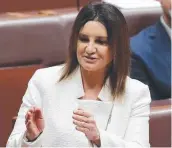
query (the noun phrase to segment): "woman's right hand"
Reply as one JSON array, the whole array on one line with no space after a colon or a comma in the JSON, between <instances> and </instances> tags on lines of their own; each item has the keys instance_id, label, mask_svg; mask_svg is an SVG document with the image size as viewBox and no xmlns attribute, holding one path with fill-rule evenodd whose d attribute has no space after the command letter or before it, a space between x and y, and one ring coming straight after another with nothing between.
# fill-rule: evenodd
<instances>
[{"instance_id":1,"label":"woman's right hand","mask_svg":"<svg viewBox=\"0 0 172 148\"><path fill-rule=\"evenodd\" d=\"M42 113L40 109L41 108L33 107L31 109L30 108L26 114L25 119L26 130L27 128L26 133L26 138L30 141L31 141L37 138L42 131L43 131L44 127L44 121Z\"/></svg>"}]
</instances>

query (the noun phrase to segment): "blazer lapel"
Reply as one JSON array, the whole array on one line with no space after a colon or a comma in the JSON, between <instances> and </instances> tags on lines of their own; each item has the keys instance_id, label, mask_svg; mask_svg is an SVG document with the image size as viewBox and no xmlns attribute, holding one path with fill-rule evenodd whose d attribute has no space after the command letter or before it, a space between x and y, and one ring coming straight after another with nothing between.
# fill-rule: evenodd
<instances>
[{"instance_id":1,"label":"blazer lapel","mask_svg":"<svg viewBox=\"0 0 172 148\"><path fill-rule=\"evenodd\" d=\"M70 83L70 89L72 93L73 96L77 99L83 96L84 96L84 92L82 80L80 69L79 65L73 73L72 74L70 78L69 76L69 83L66 83L68 87Z\"/></svg>"}]
</instances>

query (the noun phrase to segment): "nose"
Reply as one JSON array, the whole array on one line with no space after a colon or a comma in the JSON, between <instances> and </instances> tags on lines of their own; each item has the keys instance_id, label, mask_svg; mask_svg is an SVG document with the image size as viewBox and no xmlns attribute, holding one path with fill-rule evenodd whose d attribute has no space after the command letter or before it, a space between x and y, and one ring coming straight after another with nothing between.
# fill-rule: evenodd
<instances>
[{"instance_id":1,"label":"nose","mask_svg":"<svg viewBox=\"0 0 172 148\"><path fill-rule=\"evenodd\" d=\"M92 54L96 52L96 48L93 42L89 42L86 47L85 52L88 54Z\"/></svg>"}]
</instances>

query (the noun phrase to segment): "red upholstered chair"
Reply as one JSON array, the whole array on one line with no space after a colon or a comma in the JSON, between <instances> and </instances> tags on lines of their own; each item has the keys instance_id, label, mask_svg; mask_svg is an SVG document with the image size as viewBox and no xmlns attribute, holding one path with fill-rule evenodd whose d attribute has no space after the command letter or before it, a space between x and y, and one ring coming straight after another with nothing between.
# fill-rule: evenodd
<instances>
[{"instance_id":1,"label":"red upholstered chair","mask_svg":"<svg viewBox=\"0 0 172 148\"><path fill-rule=\"evenodd\" d=\"M151 104L151 110L150 123L149 121L150 127L150 143L152 147L171 147L171 124L171 117L172 113L171 106L171 99L165 99L167 100L163 100L153 101Z\"/></svg>"}]
</instances>

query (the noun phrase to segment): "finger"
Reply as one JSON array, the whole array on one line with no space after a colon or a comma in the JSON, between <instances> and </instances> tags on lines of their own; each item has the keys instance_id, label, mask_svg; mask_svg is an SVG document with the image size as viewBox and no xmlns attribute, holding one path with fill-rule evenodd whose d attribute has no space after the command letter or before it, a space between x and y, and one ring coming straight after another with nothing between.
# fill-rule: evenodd
<instances>
[{"instance_id":1,"label":"finger","mask_svg":"<svg viewBox=\"0 0 172 148\"><path fill-rule=\"evenodd\" d=\"M33 118L33 113L29 112L28 113L27 118L29 119L27 120L32 120Z\"/></svg>"},{"instance_id":2,"label":"finger","mask_svg":"<svg viewBox=\"0 0 172 148\"><path fill-rule=\"evenodd\" d=\"M84 133L86 133L90 131L88 128L84 128L77 126L76 125L76 130L80 131Z\"/></svg>"},{"instance_id":3,"label":"finger","mask_svg":"<svg viewBox=\"0 0 172 148\"><path fill-rule=\"evenodd\" d=\"M74 114L73 114L72 118L75 120L77 120L83 122L89 123L96 124L96 122L94 118L92 116L88 118L86 117Z\"/></svg>"},{"instance_id":4,"label":"finger","mask_svg":"<svg viewBox=\"0 0 172 148\"><path fill-rule=\"evenodd\" d=\"M43 116L41 110L39 108L35 108L35 118L39 119L43 119Z\"/></svg>"},{"instance_id":5,"label":"finger","mask_svg":"<svg viewBox=\"0 0 172 148\"><path fill-rule=\"evenodd\" d=\"M30 129L31 121L29 119L26 124L26 128L29 129Z\"/></svg>"},{"instance_id":6,"label":"finger","mask_svg":"<svg viewBox=\"0 0 172 148\"><path fill-rule=\"evenodd\" d=\"M77 115L74 114L72 117L73 119L81 122L86 122L87 124L89 120L88 119L88 118L83 116Z\"/></svg>"},{"instance_id":7,"label":"finger","mask_svg":"<svg viewBox=\"0 0 172 148\"><path fill-rule=\"evenodd\" d=\"M34 113L34 107L32 107L27 111L33 113Z\"/></svg>"},{"instance_id":8,"label":"finger","mask_svg":"<svg viewBox=\"0 0 172 148\"><path fill-rule=\"evenodd\" d=\"M35 117L34 119L34 113L30 113L29 111L27 116L26 123L29 119L31 122L34 122Z\"/></svg>"},{"instance_id":9,"label":"finger","mask_svg":"<svg viewBox=\"0 0 172 148\"><path fill-rule=\"evenodd\" d=\"M30 118L30 116L28 116L32 113L29 111L29 109L25 116L25 123L27 123Z\"/></svg>"},{"instance_id":10,"label":"finger","mask_svg":"<svg viewBox=\"0 0 172 148\"><path fill-rule=\"evenodd\" d=\"M26 115L28 112L33 113L34 111L34 107L32 107L28 109Z\"/></svg>"},{"instance_id":11,"label":"finger","mask_svg":"<svg viewBox=\"0 0 172 148\"><path fill-rule=\"evenodd\" d=\"M28 120L27 124L26 122L26 127L29 133L30 131L32 133L37 131L37 128L35 124L32 124L34 123L30 120Z\"/></svg>"},{"instance_id":12,"label":"finger","mask_svg":"<svg viewBox=\"0 0 172 148\"><path fill-rule=\"evenodd\" d=\"M29 132L32 132L34 128L33 124L32 124L31 120L28 120L27 124L26 122L26 127Z\"/></svg>"},{"instance_id":13,"label":"finger","mask_svg":"<svg viewBox=\"0 0 172 148\"><path fill-rule=\"evenodd\" d=\"M77 126L85 128L92 129L94 127L93 124L88 123L75 120L73 120L73 123Z\"/></svg>"},{"instance_id":14,"label":"finger","mask_svg":"<svg viewBox=\"0 0 172 148\"><path fill-rule=\"evenodd\" d=\"M31 114L33 113L33 109L32 108L30 109L26 112L25 119L29 118L28 117L28 113L32 113Z\"/></svg>"},{"instance_id":15,"label":"finger","mask_svg":"<svg viewBox=\"0 0 172 148\"><path fill-rule=\"evenodd\" d=\"M89 123L96 124L96 122L94 118L92 117L91 117L87 119L88 124Z\"/></svg>"},{"instance_id":16,"label":"finger","mask_svg":"<svg viewBox=\"0 0 172 148\"><path fill-rule=\"evenodd\" d=\"M25 116L25 120L29 119L28 118L28 111Z\"/></svg>"},{"instance_id":17,"label":"finger","mask_svg":"<svg viewBox=\"0 0 172 148\"><path fill-rule=\"evenodd\" d=\"M89 117L93 116L89 113L79 108L80 109L74 110L74 112L73 113L77 115L88 117Z\"/></svg>"}]
</instances>

